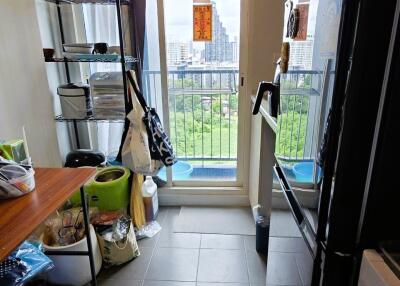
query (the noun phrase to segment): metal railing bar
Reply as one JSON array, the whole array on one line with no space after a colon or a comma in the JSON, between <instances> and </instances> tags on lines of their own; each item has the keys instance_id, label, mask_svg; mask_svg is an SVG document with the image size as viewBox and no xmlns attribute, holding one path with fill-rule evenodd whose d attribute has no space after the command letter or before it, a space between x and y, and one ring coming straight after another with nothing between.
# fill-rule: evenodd
<instances>
[{"instance_id":1,"label":"metal railing bar","mask_svg":"<svg viewBox=\"0 0 400 286\"><path fill-rule=\"evenodd\" d=\"M194 94L192 94L192 129L193 137L192 135L193 141L193 156L196 157L195 138L195 125L194 106ZM194 87L194 77L192 73L192 91Z\"/></svg>"},{"instance_id":2,"label":"metal railing bar","mask_svg":"<svg viewBox=\"0 0 400 286\"><path fill-rule=\"evenodd\" d=\"M219 97L220 105L220 136L219 137L220 141L219 139L220 143L219 141L220 149L220 159L222 155L222 96L221 92ZM222 81L222 74L218 75L220 76L220 87L221 89Z\"/></svg>"},{"instance_id":3,"label":"metal railing bar","mask_svg":"<svg viewBox=\"0 0 400 286\"><path fill-rule=\"evenodd\" d=\"M229 146L228 149L228 157L231 158L231 114L232 110L231 99L231 95L229 92L228 96L229 104L229 111L228 109L229 115L228 113L229 118L228 131L229 132L228 141ZM232 72L228 75L230 75L230 81L233 77L233 85L237 95L238 93L236 90L237 89L236 84L236 73L234 72Z\"/></svg>"},{"instance_id":4,"label":"metal railing bar","mask_svg":"<svg viewBox=\"0 0 400 286\"><path fill-rule=\"evenodd\" d=\"M211 157L213 157L213 147L212 149L213 141L213 96L211 93L211 127L210 125L211 129ZM213 89L213 73L211 73L211 89Z\"/></svg>"},{"instance_id":5,"label":"metal railing bar","mask_svg":"<svg viewBox=\"0 0 400 286\"><path fill-rule=\"evenodd\" d=\"M285 117L285 136L283 138L284 142L283 143L283 153L285 156L286 152L286 142L287 142L286 138L287 134L286 135L288 128L288 117L287 117L289 110L289 99L286 95L285 99L286 103L286 112L282 114L282 121Z\"/></svg>"},{"instance_id":6,"label":"metal railing bar","mask_svg":"<svg viewBox=\"0 0 400 286\"><path fill-rule=\"evenodd\" d=\"M184 127L184 144L185 156L187 156L187 144L186 127L186 119L185 96L182 96L183 102L183 113L184 121L183 119ZM181 77L181 81L182 87L183 89L184 84L183 77Z\"/></svg>"},{"instance_id":7,"label":"metal railing bar","mask_svg":"<svg viewBox=\"0 0 400 286\"><path fill-rule=\"evenodd\" d=\"M157 109L157 101L158 103L157 96L156 81L156 76L153 76L153 87L155 96L155 100L154 107L151 103L150 107L151 106Z\"/></svg>"},{"instance_id":8,"label":"metal railing bar","mask_svg":"<svg viewBox=\"0 0 400 286\"><path fill-rule=\"evenodd\" d=\"M297 96L295 94L293 102L292 119L291 130L290 137L289 152L289 156L293 155L292 154L291 152L292 150L292 141L293 137L294 121L296 105L296 100Z\"/></svg>"},{"instance_id":9,"label":"metal railing bar","mask_svg":"<svg viewBox=\"0 0 400 286\"><path fill-rule=\"evenodd\" d=\"M312 158L311 158L305 159L307 158L302 158L294 159L294 158L289 156L289 157L281 155L278 155L277 153L276 157L277 159L285 161L307 161L314 160L313 156Z\"/></svg>"},{"instance_id":10,"label":"metal railing bar","mask_svg":"<svg viewBox=\"0 0 400 286\"><path fill-rule=\"evenodd\" d=\"M322 74L322 72L317 70L304 70L301 69L297 70L289 70L285 73L287 74L291 74L290 75L294 74L298 75L299 74L304 75L308 75L308 74L312 75L317 74Z\"/></svg>"},{"instance_id":11,"label":"metal railing bar","mask_svg":"<svg viewBox=\"0 0 400 286\"><path fill-rule=\"evenodd\" d=\"M190 70L179 71L177 70L170 70L169 69L168 74L196 74L200 73L205 74L218 73L222 73L226 74L232 72L238 73L240 71L237 69L220 69L210 70L196 69L192 69ZM309 74L311 75L320 74L324 73L322 71L314 70L289 70L285 73L288 74L293 75L301 74L305 75ZM158 74L161 72L158 70L147 70L142 73L146 74ZM329 73L334 74L335 72L336 71L332 71Z\"/></svg>"},{"instance_id":12,"label":"metal railing bar","mask_svg":"<svg viewBox=\"0 0 400 286\"><path fill-rule=\"evenodd\" d=\"M310 117L310 113L309 111L311 98L307 97L308 103L308 107L307 118L306 127L304 135L304 139L303 154L303 159L307 156L306 154L306 150L308 134L308 125ZM310 84L312 87L312 76L311 78Z\"/></svg>"},{"instance_id":13,"label":"metal railing bar","mask_svg":"<svg viewBox=\"0 0 400 286\"><path fill-rule=\"evenodd\" d=\"M219 158L211 157L206 157L202 158L194 157L190 157L184 156L186 157L176 157L178 160L183 161L187 161L191 160L196 161L236 161L237 159L238 158L230 157L232 158L224 157Z\"/></svg>"},{"instance_id":14,"label":"metal railing bar","mask_svg":"<svg viewBox=\"0 0 400 286\"><path fill-rule=\"evenodd\" d=\"M231 109L232 111L231 104L231 94L229 94L228 97L228 129L228 156L230 159L231 155Z\"/></svg>"},{"instance_id":15,"label":"metal railing bar","mask_svg":"<svg viewBox=\"0 0 400 286\"><path fill-rule=\"evenodd\" d=\"M176 113L177 115L176 108L176 95L173 95L174 101L174 126L175 138L176 148L175 152L178 157L178 141L177 126L177 122ZM175 77L176 76L172 75L172 81L173 87L175 84Z\"/></svg>"},{"instance_id":16,"label":"metal railing bar","mask_svg":"<svg viewBox=\"0 0 400 286\"><path fill-rule=\"evenodd\" d=\"M219 69L214 70L210 70L195 69L191 70L186 70L182 71L174 70L169 70L168 73L179 74L200 74L198 73L207 74L218 74L218 73L222 74L226 74L232 72L232 71L237 73L240 71L237 69L225 69L217 70ZM148 71L151 73L159 73L159 71Z\"/></svg>"},{"instance_id":17,"label":"metal railing bar","mask_svg":"<svg viewBox=\"0 0 400 286\"><path fill-rule=\"evenodd\" d=\"M310 150L310 159L313 153L314 141L315 131L316 129L314 125L314 127L312 131L312 142ZM316 102L316 104L314 106L314 115L318 114L317 113L317 110L319 103L320 102ZM315 121L314 119L314 124L315 125Z\"/></svg>"},{"instance_id":18,"label":"metal railing bar","mask_svg":"<svg viewBox=\"0 0 400 286\"><path fill-rule=\"evenodd\" d=\"M301 98L300 109L300 115L298 132L296 146L296 154L295 158L298 159L298 149L300 138L300 132L302 127L301 122L302 124L302 111L304 99L303 95ZM303 157L304 159L304 155L303 153Z\"/></svg>"},{"instance_id":19,"label":"metal railing bar","mask_svg":"<svg viewBox=\"0 0 400 286\"><path fill-rule=\"evenodd\" d=\"M283 110L282 108L283 104L281 104L281 116L278 117L279 123L279 127L278 131L279 129L278 136L278 144L277 148L279 153L281 152L280 148L281 144L281 138L282 128L283 114ZM285 98L281 98L283 103L283 99Z\"/></svg>"},{"instance_id":20,"label":"metal railing bar","mask_svg":"<svg viewBox=\"0 0 400 286\"><path fill-rule=\"evenodd\" d=\"M149 92L148 91L148 96L149 104L151 107L152 103L151 92ZM146 81L147 81L147 86L148 84L149 91L151 91L150 77L148 77Z\"/></svg>"},{"instance_id":21,"label":"metal railing bar","mask_svg":"<svg viewBox=\"0 0 400 286\"><path fill-rule=\"evenodd\" d=\"M213 94L217 95L220 93L224 93L228 94L229 93L234 94L238 93L236 91L232 91L229 89L212 89L214 90L206 89L201 90L199 89L193 89L193 92L191 89L189 90L186 88L181 89L177 88L179 89L169 89L169 93L172 94L182 94L191 95L192 93L201 94Z\"/></svg>"},{"instance_id":22,"label":"metal railing bar","mask_svg":"<svg viewBox=\"0 0 400 286\"><path fill-rule=\"evenodd\" d=\"M201 107L201 116L202 120L201 121L202 139L202 158L204 158L204 109L203 100L203 96L201 93L201 103L200 101ZM203 74L201 74L201 78L200 83L201 89L203 86ZM202 160L202 165L204 168L204 160Z\"/></svg>"}]
</instances>

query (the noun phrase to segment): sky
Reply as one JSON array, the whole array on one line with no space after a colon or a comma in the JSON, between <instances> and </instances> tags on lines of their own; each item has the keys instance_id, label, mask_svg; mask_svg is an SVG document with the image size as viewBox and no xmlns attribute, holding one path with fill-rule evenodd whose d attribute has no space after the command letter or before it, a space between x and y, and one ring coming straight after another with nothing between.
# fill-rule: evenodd
<instances>
[{"instance_id":1,"label":"sky","mask_svg":"<svg viewBox=\"0 0 400 286\"><path fill-rule=\"evenodd\" d=\"M192 30L193 14L192 10L193 0L164 0L165 18L167 41L188 41L192 40L193 34ZM223 24L226 29L231 41L235 35L239 37L240 27L240 0L215 0L218 13Z\"/></svg>"}]
</instances>

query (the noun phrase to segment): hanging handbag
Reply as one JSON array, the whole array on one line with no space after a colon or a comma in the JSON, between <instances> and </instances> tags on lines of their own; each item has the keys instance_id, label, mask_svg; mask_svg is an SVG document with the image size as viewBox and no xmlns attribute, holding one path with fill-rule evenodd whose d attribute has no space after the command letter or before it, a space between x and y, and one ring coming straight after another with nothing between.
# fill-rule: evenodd
<instances>
[{"instance_id":1,"label":"hanging handbag","mask_svg":"<svg viewBox=\"0 0 400 286\"><path fill-rule=\"evenodd\" d=\"M163 165L159 158L154 158L151 151L152 147L151 147L147 129L143 120L145 114L139 101L135 94L138 89L134 80L135 75L134 71L131 71L130 75L132 79L128 85L128 93L131 99L132 109L127 116L129 123L129 127L122 146L121 155L122 164L132 170L133 172L145 175L156 175L159 170ZM134 87L131 85L133 81Z\"/></svg>"},{"instance_id":2,"label":"hanging handbag","mask_svg":"<svg viewBox=\"0 0 400 286\"><path fill-rule=\"evenodd\" d=\"M172 145L167 135L164 130L160 119L155 109L148 107L144 98L137 86L137 82L133 79L134 71L128 71L127 75L130 85L133 89L137 99L139 102L144 112L143 121L146 127L147 131L150 149L151 158L154 160L161 160L165 166L172 166L176 161Z\"/></svg>"}]
</instances>

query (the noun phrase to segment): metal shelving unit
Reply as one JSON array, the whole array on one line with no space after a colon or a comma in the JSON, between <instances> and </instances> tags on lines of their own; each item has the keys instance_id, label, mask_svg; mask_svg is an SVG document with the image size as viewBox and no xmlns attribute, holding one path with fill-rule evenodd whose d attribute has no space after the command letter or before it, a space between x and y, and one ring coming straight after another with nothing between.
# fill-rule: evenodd
<instances>
[{"instance_id":1,"label":"metal shelving unit","mask_svg":"<svg viewBox=\"0 0 400 286\"><path fill-rule=\"evenodd\" d=\"M99 55L98 57L90 58L66 58L68 57L59 58L45 59L45 62L50 63L64 63L67 82L70 83L71 79L69 65L75 63L121 63L121 71L123 75L123 80L125 107L125 111L127 114L129 110L128 101L128 92L127 83L125 75L127 69L126 65L128 64L132 65L140 61L132 56L125 55L125 45L123 35L123 28L121 12L121 6L124 5L130 4L130 0L46 0L47 2L57 4L57 11L59 28L60 30L61 44L65 44L65 37L61 10L60 5L85 4L114 5L116 9L118 26L118 34L120 49L120 56L108 58L103 55ZM66 119L62 115L54 117L56 122L72 122L76 142L76 146L79 150L81 147L79 136L77 122L86 122L91 121L96 122L100 121L107 122L114 122L123 123L126 119L113 117L107 118L101 118L89 117L82 119ZM134 49L136 45L132 45L132 49Z\"/></svg>"}]
</instances>

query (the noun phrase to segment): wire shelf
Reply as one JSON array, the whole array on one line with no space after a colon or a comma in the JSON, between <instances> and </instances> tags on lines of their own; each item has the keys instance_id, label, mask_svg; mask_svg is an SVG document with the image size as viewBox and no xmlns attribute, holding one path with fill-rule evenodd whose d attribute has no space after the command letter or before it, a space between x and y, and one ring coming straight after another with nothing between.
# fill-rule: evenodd
<instances>
[{"instance_id":1,"label":"wire shelf","mask_svg":"<svg viewBox=\"0 0 400 286\"><path fill-rule=\"evenodd\" d=\"M55 117L55 121L58 122L100 122L119 123L124 123L125 121L125 117L118 117L102 118L98 118L93 116L89 116L85 118L73 119L69 118L65 118L61 115L59 115Z\"/></svg>"},{"instance_id":2,"label":"wire shelf","mask_svg":"<svg viewBox=\"0 0 400 286\"><path fill-rule=\"evenodd\" d=\"M44 0L47 2L58 4L96 4L111 5L115 5L116 1L117 0ZM126 5L130 3L130 0L121 0L120 3Z\"/></svg>"},{"instance_id":3,"label":"wire shelf","mask_svg":"<svg viewBox=\"0 0 400 286\"><path fill-rule=\"evenodd\" d=\"M67 57L61 58L45 58L45 62L63 63L70 62L76 62L97 63L134 63L139 61L138 59L131 56L125 56L125 61L123 62L122 61L120 56L111 58L98 56L99 57L87 58L65 58Z\"/></svg>"}]
</instances>

